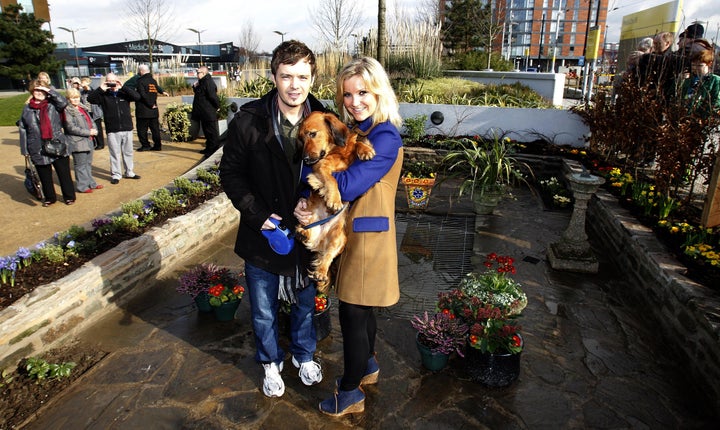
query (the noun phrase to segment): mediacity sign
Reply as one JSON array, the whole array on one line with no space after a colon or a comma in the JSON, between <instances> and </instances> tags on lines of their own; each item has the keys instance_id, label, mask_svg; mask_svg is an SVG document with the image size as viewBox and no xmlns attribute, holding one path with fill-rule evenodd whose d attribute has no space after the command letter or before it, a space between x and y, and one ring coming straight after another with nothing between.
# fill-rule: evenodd
<instances>
[{"instance_id":1,"label":"mediacity sign","mask_svg":"<svg viewBox=\"0 0 720 430\"><path fill-rule=\"evenodd\" d=\"M618 52L618 70L625 70L627 59L631 52L637 50L637 46L642 39L646 37L652 37L661 32L666 32L677 33L680 26L683 0L676 0L664 4L627 15L623 16L620 38L620 42Z\"/></svg>"}]
</instances>

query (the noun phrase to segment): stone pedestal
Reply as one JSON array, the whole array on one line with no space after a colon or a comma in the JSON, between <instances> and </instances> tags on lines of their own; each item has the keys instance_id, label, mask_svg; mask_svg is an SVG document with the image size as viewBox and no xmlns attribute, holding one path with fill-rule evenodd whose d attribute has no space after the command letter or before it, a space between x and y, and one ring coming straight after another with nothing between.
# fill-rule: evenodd
<instances>
[{"instance_id":1,"label":"stone pedestal","mask_svg":"<svg viewBox=\"0 0 720 430\"><path fill-rule=\"evenodd\" d=\"M599 186L605 182L603 178L585 173L571 173L566 175L575 199L574 208L569 225L561 237L561 241L548 245L548 258L553 269L587 273L597 273L599 264L590 247L585 229L586 210L588 202Z\"/></svg>"}]
</instances>

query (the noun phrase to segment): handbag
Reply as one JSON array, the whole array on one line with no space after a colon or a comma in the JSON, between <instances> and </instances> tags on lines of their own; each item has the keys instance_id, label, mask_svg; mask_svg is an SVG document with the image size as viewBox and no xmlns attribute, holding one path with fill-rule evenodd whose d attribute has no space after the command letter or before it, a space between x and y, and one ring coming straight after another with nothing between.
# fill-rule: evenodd
<instances>
[{"instance_id":1,"label":"handbag","mask_svg":"<svg viewBox=\"0 0 720 430\"><path fill-rule=\"evenodd\" d=\"M42 151L45 155L55 157L61 157L66 156L67 150L67 146L65 142L59 139L54 138L47 140L43 140L42 145Z\"/></svg>"},{"instance_id":2,"label":"handbag","mask_svg":"<svg viewBox=\"0 0 720 430\"><path fill-rule=\"evenodd\" d=\"M24 184L28 192L42 202L44 199L44 195L38 173L34 166L30 160L30 156L25 156L25 163L26 164L25 171L25 177Z\"/></svg>"}]
</instances>

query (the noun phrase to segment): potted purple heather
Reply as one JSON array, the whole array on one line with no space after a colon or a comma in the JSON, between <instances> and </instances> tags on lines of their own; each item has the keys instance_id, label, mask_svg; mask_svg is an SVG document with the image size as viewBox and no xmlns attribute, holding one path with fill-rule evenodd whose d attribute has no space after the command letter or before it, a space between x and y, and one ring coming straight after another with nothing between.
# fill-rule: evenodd
<instances>
[{"instance_id":1,"label":"potted purple heather","mask_svg":"<svg viewBox=\"0 0 720 430\"><path fill-rule=\"evenodd\" d=\"M455 319L450 315L441 313L437 313L430 317L426 310L422 317L416 315L411 321L412 326L417 330L416 343L421 356L423 366L432 371L438 371L445 367L449 357L453 352L457 352L460 356L464 356L462 350L466 343L468 328L460 319Z\"/></svg>"}]
</instances>

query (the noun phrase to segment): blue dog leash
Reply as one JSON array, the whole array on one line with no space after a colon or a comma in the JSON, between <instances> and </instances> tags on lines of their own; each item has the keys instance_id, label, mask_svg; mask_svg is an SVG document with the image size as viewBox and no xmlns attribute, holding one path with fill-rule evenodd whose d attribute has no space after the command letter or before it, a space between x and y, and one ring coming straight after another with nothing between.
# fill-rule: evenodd
<instances>
[{"instance_id":1,"label":"blue dog leash","mask_svg":"<svg viewBox=\"0 0 720 430\"><path fill-rule=\"evenodd\" d=\"M326 218L317 221L308 225L302 227L306 230L323 224L328 222L333 218L345 210L348 205L349 204L346 204L342 206L342 207L339 211L332 215Z\"/></svg>"}]
</instances>

